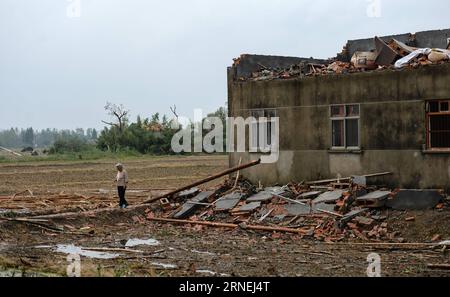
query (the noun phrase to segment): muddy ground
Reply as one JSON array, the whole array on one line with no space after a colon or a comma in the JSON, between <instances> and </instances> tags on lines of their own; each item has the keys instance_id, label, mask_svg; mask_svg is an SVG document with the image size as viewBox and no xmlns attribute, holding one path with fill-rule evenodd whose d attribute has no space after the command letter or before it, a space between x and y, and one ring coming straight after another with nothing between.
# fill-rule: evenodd
<instances>
[{"instance_id":1,"label":"muddy ground","mask_svg":"<svg viewBox=\"0 0 450 297\"><path fill-rule=\"evenodd\" d=\"M146 220L147 212L157 210L157 204L123 210L107 208L115 206L115 198L112 193L100 192L110 187L114 171L110 170L113 162L105 160L94 162L7 164L0 165L0 201L0 208L13 205L2 213L3 220L0 224L0 275L36 275L65 276L68 264L66 253L55 250L57 245L74 245L116 255L114 259L100 259L81 256L81 276L324 276L366 276L368 254L377 253L381 256L381 270L383 276L450 276L450 269L434 268L429 264L450 264L449 252L440 246L433 246L431 239L438 233L442 240L450 239L450 209L413 212L389 212L388 226L398 231L407 244L391 245L354 240L350 242L326 243L296 235L276 234L238 229L232 230L193 226L177 226L152 222ZM137 190L129 196L134 205L161 192L177 187L227 168L227 157L217 156L147 158L125 162L131 178L130 190ZM45 217L45 224L4 220L65 212L75 212L67 216ZM132 238L157 240L159 245L141 245L124 250L126 242ZM34 195L25 194L10 201L9 196L29 188ZM415 217L415 221L405 222L408 217ZM85 211L103 209L103 211L90 213ZM413 245L409 243L428 243L425 245ZM205 187L214 187L213 182Z\"/></svg>"}]
</instances>

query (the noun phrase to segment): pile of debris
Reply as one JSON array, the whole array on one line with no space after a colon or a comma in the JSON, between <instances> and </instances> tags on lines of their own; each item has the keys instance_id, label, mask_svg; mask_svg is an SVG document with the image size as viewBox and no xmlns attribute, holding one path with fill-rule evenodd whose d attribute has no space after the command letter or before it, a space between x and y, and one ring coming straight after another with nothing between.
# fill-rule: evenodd
<instances>
[{"instance_id":1,"label":"pile of debris","mask_svg":"<svg viewBox=\"0 0 450 297\"><path fill-rule=\"evenodd\" d=\"M260 64L260 70L252 73L251 78L240 77L239 80L243 81L247 79L257 81L279 79L284 79L322 75L337 74L343 74L370 71L392 69L401 69L406 67L415 68L427 65L446 63L450 61L450 50L446 49L428 48L418 48L409 46L393 38L387 43L378 37L374 37L374 46L375 50L367 52L356 51L353 55L350 62L341 61L337 58L329 59L327 64L315 64L303 62L293 65L286 69L270 69ZM348 50L345 46L340 56L345 56Z\"/></svg>"},{"instance_id":2,"label":"pile of debris","mask_svg":"<svg viewBox=\"0 0 450 297\"><path fill-rule=\"evenodd\" d=\"M444 191L434 190L391 190L367 185L366 178L388 175L388 172L363 176L355 176L342 179L317 181L305 183L291 183L285 186L265 188L260 185L256 186L245 180L228 180L213 191L203 191L195 187L168 198L159 199L159 205L148 212L148 219L153 221L198 226L207 226L272 232L272 236L276 237L283 233L291 233L328 242L334 242L350 239L403 242L399 232L390 229L386 220L388 216L388 209L401 210L413 210L439 208L444 208Z\"/></svg>"}]
</instances>

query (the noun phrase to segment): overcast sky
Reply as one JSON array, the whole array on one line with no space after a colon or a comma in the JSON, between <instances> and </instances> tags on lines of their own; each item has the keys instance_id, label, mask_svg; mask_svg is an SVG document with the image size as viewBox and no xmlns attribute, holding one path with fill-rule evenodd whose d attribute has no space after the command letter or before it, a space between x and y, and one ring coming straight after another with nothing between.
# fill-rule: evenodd
<instances>
[{"instance_id":1,"label":"overcast sky","mask_svg":"<svg viewBox=\"0 0 450 297\"><path fill-rule=\"evenodd\" d=\"M348 39L353 39L426 30L450 28L448 14L449 0L294 0L71 0L0 0L0 129L15 127L55 128L102 127L101 120L107 119L103 107L107 101L122 103L131 110L133 119L137 115L148 116L155 112L170 114L169 106L176 104L179 114L192 117L194 108L201 108L209 113L226 103L226 67L232 64L232 59L244 53L297 56L324 58L335 56ZM381 11L371 6L370 1L381 1ZM79 1L81 5L80 12L74 2Z\"/></svg>"}]
</instances>

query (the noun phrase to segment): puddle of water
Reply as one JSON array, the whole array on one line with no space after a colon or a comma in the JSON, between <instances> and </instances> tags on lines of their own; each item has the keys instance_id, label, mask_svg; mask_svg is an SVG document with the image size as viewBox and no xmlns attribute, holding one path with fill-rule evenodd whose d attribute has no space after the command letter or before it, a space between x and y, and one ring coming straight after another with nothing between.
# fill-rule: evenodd
<instances>
[{"instance_id":1,"label":"puddle of water","mask_svg":"<svg viewBox=\"0 0 450 297\"><path fill-rule=\"evenodd\" d=\"M215 272L208 270L201 269L197 269L196 272L199 273L204 274L208 274L214 276L218 276L216 275L223 276L229 276L228 274L224 274L224 273L219 274Z\"/></svg>"},{"instance_id":2,"label":"puddle of water","mask_svg":"<svg viewBox=\"0 0 450 297\"><path fill-rule=\"evenodd\" d=\"M160 263L156 262L152 262L151 264L155 266L159 266L165 269L176 269L177 267L177 265L169 264Z\"/></svg>"},{"instance_id":3,"label":"puddle of water","mask_svg":"<svg viewBox=\"0 0 450 297\"><path fill-rule=\"evenodd\" d=\"M40 249L45 249L52 248L52 246L46 245L37 245L39 246L35 246L35 248Z\"/></svg>"},{"instance_id":4,"label":"puddle of water","mask_svg":"<svg viewBox=\"0 0 450 297\"><path fill-rule=\"evenodd\" d=\"M57 245L57 247L56 251L61 253L70 254L76 254L90 258L101 259L111 259L116 258L120 256L120 254L116 254L104 252L85 250L81 247L79 247L72 245Z\"/></svg>"},{"instance_id":5,"label":"puddle of water","mask_svg":"<svg viewBox=\"0 0 450 297\"><path fill-rule=\"evenodd\" d=\"M192 250L191 251L191 252L200 254L212 256L216 256L217 254L210 252L199 251L194 249Z\"/></svg>"},{"instance_id":6,"label":"puddle of water","mask_svg":"<svg viewBox=\"0 0 450 297\"><path fill-rule=\"evenodd\" d=\"M133 247L141 245L155 246L160 245L160 242L157 240L153 239L149 239L145 240L134 238L135 239L130 239L126 242L125 247Z\"/></svg>"}]
</instances>

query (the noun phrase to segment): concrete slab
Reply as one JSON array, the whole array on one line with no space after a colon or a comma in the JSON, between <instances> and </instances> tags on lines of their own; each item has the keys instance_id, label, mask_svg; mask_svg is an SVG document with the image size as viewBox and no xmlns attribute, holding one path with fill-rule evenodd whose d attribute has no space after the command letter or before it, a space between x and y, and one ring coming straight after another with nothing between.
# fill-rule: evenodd
<instances>
[{"instance_id":1,"label":"concrete slab","mask_svg":"<svg viewBox=\"0 0 450 297\"><path fill-rule=\"evenodd\" d=\"M315 198L323 192L321 191L312 191L310 192L304 193L299 196L298 198L301 199L311 199Z\"/></svg>"},{"instance_id":2,"label":"concrete slab","mask_svg":"<svg viewBox=\"0 0 450 297\"><path fill-rule=\"evenodd\" d=\"M230 210L236 207L236 206L239 202L244 196L243 194L239 193L231 193L220 198L220 200L216 203L215 207L215 211L225 211Z\"/></svg>"},{"instance_id":3,"label":"concrete slab","mask_svg":"<svg viewBox=\"0 0 450 297\"><path fill-rule=\"evenodd\" d=\"M383 200L388 198L391 193L390 191L375 191L362 196L357 198L358 201L367 200Z\"/></svg>"},{"instance_id":4,"label":"concrete slab","mask_svg":"<svg viewBox=\"0 0 450 297\"><path fill-rule=\"evenodd\" d=\"M265 192L269 192L279 195L285 194L284 193L287 191L281 187L268 187L264 189Z\"/></svg>"},{"instance_id":5,"label":"concrete slab","mask_svg":"<svg viewBox=\"0 0 450 297\"><path fill-rule=\"evenodd\" d=\"M385 206L387 199L391 193L390 191L376 191L372 192L357 198L356 200L359 205L364 205L365 207L378 208Z\"/></svg>"},{"instance_id":6,"label":"concrete slab","mask_svg":"<svg viewBox=\"0 0 450 297\"><path fill-rule=\"evenodd\" d=\"M210 191L208 192L202 192L184 204L182 206L181 210L174 215L174 218L178 219L182 219L188 217L193 214L194 211L200 207L201 207L201 205L190 203L189 202L203 203L204 202L215 192Z\"/></svg>"},{"instance_id":7,"label":"concrete slab","mask_svg":"<svg viewBox=\"0 0 450 297\"><path fill-rule=\"evenodd\" d=\"M296 204L288 204L284 207L287 212L289 216L294 216L311 214L313 212L312 208L308 205Z\"/></svg>"},{"instance_id":8,"label":"concrete slab","mask_svg":"<svg viewBox=\"0 0 450 297\"><path fill-rule=\"evenodd\" d=\"M273 196L270 192L264 191L263 191L254 195L247 199L247 202L263 202L271 200L273 197Z\"/></svg>"},{"instance_id":9,"label":"concrete slab","mask_svg":"<svg viewBox=\"0 0 450 297\"><path fill-rule=\"evenodd\" d=\"M367 180L365 176L352 176L352 183L355 184L363 186L366 186L367 182Z\"/></svg>"},{"instance_id":10,"label":"concrete slab","mask_svg":"<svg viewBox=\"0 0 450 297\"><path fill-rule=\"evenodd\" d=\"M431 209L435 207L443 198L438 190L415 190L403 189L398 192L396 196L392 199L387 200L386 205L387 206L396 210L422 210Z\"/></svg>"},{"instance_id":11,"label":"concrete slab","mask_svg":"<svg viewBox=\"0 0 450 297\"><path fill-rule=\"evenodd\" d=\"M250 212L255 210L261 207L261 202L253 202L246 204L239 208L238 212Z\"/></svg>"},{"instance_id":12,"label":"concrete slab","mask_svg":"<svg viewBox=\"0 0 450 297\"><path fill-rule=\"evenodd\" d=\"M181 197L182 198L192 196L196 194L200 191L198 188L193 188L180 192L177 196L177 197Z\"/></svg>"},{"instance_id":13,"label":"concrete slab","mask_svg":"<svg viewBox=\"0 0 450 297\"><path fill-rule=\"evenodd\" d=\"M322 194L318 197L312 201L315 204L330 202L333 202L341 198L344 192L344 190L336 190L334 191L326 192Z\"/></svg>"},{"instance_id":14,"label":"concrete slab","mask_svg":"<svg viewBox=\"0 0 450 297\"><path fill-rule=\"evenodd\" d=\"M330 212L335 212L335 209L334 209L336 205L335 204L331 204L322 203L318 204L313 205L313 209L316 210L317 213L320 213L319 209L322 210Z\"/></svg>"},{"instance_id":15,"label":"concrete slab","mask_svg":"<svg viewBox=\"0 0 450 297\"><path fill-rule=\"evenodd\" d=\"M345 215L340 219L339 224L341 228L347 224L347 222L351 221L352 219L369 210L368 208L364 208L362 209L355 209L351 211Z\"/></svg>"},{"instance_id":16,"label":"concrete slab","mask_svg":"<svg viewBox=\"0 0 450 297\"><path fill-rule=\"evenodd\" d=\"M334 206L336 205L333 205L322 203L310 206L309 205L305 205L292 203L293 204L286 204L285 209L288 213L288 215L293 216L312 214L316 214L323 213L318 210L320 209L325 211L334 212Z\"/></svg>"}]
</instances>

